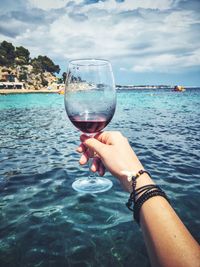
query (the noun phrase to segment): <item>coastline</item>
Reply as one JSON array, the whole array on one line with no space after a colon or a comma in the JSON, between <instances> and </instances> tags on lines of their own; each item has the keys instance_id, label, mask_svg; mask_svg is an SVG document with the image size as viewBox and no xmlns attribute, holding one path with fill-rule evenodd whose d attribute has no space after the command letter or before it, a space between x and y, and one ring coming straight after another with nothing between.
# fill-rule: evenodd
<instances>
[{"instance_id":1,"label":"coastline","mask_svg":"<svg viewBox=\"0 0 200 267\"><path fill-rule=\"evenodd\" d=\"M36 93L57 93L61 90L59 89L60 90L56 89L50 89L52 90L44 89L37 90L23 89L0 89L0 95L15 94L21 94Z\"/></svg>"},{"instance_id":2,"label":"coastline","mask_svg":"<svg viewBox=\"0 0 200 267\"><path fill-rule=\"evenodd\" d=\"M58 93L62 90L60 89L50 89L52 90L46 89L0 89L0 95L17 94L27 94L32 93L44 93L48 94L54 93ZM144 90L153 89L156 91L157 89L161 89L170 90L174 88L173 86L164 87L156 86L152 87L148 86L128 86L124 85L126 86L116 86L116 89L119 90L142 90L140 91ZM200 86L188 86L183 88L187 89L199 89L200 87Z\"/></svg>"}]
</instances>

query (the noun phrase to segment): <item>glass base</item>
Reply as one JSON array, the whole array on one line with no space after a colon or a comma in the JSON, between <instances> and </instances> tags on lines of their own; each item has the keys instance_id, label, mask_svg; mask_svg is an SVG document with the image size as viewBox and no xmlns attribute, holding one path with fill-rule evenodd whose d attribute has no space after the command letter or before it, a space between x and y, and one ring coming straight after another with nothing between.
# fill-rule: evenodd
<instances>
[{"instance_id":1,"label":"glass base","mask_svg":"<svg viewBox=\"0 0 200 267\"><path fill-rule=\"evenodd\" d=\"M83 178L79 179L74 182L73 181L72 188L75 190L79 192L86 193L90 193L90 194L94 193L98 193L107 191L108 190L112 187L113 183L108 179L100 177L97 177L93 179L87 178Z\"/></svg>"}]
</instances>

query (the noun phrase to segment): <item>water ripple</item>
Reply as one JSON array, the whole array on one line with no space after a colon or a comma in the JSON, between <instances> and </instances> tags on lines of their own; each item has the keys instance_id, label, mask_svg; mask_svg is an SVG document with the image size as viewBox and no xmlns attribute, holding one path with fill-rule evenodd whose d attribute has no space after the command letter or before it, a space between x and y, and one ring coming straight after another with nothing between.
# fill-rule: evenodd
<instances>
[{"instance_id":1,"label":"water ripple","mask_svg":"<svg viewBox=\"0 0 200 267\"><path fill-rule=\"evenodd\" d=\"M105 176L113 181L114 187L108 192L97 195L84 195L73 191L71 185L74 180L87 175L87 167L80 167L75 149L79 142L79 134L68 121L65 114L62 97L53 95L23 95L0 97L0 114L1 118L0 143L0 266L82 266L137 266L150 266L140 231L136 224L132 222L132 216L125 206L128 196L121 188L118 182L108 174ZM200 188L199 178L200 168L200 130L200 110L195 108L200 105L200 90L188 90L183 94L174 94L169 91L159 91L119 91L118 96L118 105L116 113L109 128L122 131L129 139L132 146L154 178L167 193L177 211L196 239L200 240L199 219L198 209L200 204L199 196Z\"/></svg>"}]
</instances>

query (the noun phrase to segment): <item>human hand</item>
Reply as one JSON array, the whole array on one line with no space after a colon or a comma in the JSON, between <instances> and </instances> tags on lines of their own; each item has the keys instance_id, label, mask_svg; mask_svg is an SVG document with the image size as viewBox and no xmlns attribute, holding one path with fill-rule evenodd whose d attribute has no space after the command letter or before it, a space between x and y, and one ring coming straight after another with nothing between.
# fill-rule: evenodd
<instances>
[{"instance_id":1,"label":"human hand","mask_svg":"<svg viewBox=\"0 0 200 267\"><path fill-rule=\"evenodd\" d=\"M80 146L78 147L77 151L82 154L79 162L82 166L88 162L89 158L93 158L93 162L90 169L94 172L99 172L100 175L104 175L105 171L105 168L110 171L110 173L119 179L122 183L126 189L126 190L131 191L131 184L127 180L127 176L126 178L122 171L133 171L137 172L142 169L144 169L141 163L134 152L129 144L128 140L119 132L103 132L98 134L91 138L83 134L80 138L81 142Z\"/></svg>"}]
</instances>

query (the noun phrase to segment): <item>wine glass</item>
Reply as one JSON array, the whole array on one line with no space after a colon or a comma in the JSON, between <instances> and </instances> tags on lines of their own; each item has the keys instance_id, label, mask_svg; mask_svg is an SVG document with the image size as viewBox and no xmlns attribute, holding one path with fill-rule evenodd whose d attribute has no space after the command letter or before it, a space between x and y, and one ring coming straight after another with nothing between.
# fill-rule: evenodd
<instances>
[{"instance_id":1,"label":"wine glass","mask_svg":"<svg viewBox=\"0 0 200 267\"><path fill-rule=\"evenodd\" d=\"M68 117L74 126L87 135L92 136L101 131L106 127L111 120L114 114L116 105L116 93L113 74L111 65L108 60L96 59L78 59L76 60L71 60L69 63L65 89L65 107ZM90 170L90 176L78 179L73 182L72 186L77 192L94 193L103 192L109 190L112 186L112 181L102 177L96 177ZM91 166L92 159L90 159L90 164Z\"/></svg>"}]
</instances>

